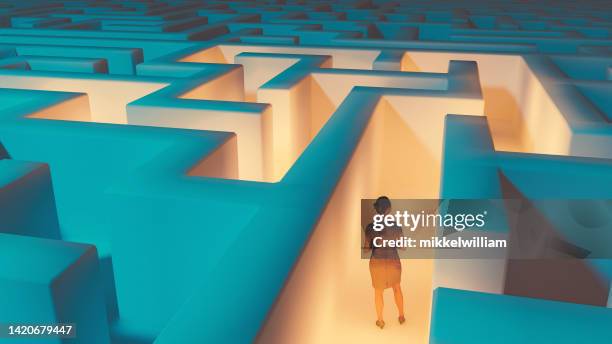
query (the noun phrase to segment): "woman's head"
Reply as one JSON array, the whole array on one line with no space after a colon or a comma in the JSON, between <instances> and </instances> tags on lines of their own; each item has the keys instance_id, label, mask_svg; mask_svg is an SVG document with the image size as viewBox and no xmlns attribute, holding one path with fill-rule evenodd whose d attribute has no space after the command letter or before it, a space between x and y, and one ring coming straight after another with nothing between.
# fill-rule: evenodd
<instances>
[{"instance_id":1,"label":"woman's head","mask_svg":"<svg viewBox=\"0 0 612 344\"><path fill-rule=\"evenodd\" d=\"M377 199L373 205L375 209L378 214L385 214L389 211L391 207L391 203L388 197L386 196L382 196L378 198Z\"/></svg>"}]
</instances>

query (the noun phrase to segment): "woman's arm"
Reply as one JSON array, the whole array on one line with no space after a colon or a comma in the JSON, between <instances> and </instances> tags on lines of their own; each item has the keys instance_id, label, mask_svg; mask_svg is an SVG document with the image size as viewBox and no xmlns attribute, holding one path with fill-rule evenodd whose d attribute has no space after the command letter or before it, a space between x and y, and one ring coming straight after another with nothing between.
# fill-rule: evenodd
<instances>
[{"instance_id":1,"label":"woman's arm","mask_svg":"<svg viewBox=\"0 0 612 344\"><path fill-rule=\"evenodd\" d=\"M393 228L394 233L394 239L399 239L403 237L404 236L403 232L403 228L401 227L396 227L398 228ZM406 247L398 247L397 249L404 251L406 250Z\"/></svg>"},{"instance_id":2,"label":"woman's arm","mask_svg":"<svg viewBox=\"0 0 612 344\"><path fill-rule=\"evenodd\" d=\"M364 230L364 239L362 245L362 250L367 251L371 251L372 247L372 234L371 234L373 230L372 224L369 224Z\"/></svg>"}]
</instances>

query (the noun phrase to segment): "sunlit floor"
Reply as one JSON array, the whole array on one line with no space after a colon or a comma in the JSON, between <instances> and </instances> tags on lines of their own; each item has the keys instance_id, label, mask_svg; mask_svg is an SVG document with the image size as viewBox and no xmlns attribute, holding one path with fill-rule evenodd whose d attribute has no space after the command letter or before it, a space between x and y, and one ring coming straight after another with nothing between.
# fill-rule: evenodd
<instances>
[{"instance_id":1,"label":"sunlit floor","mask_svg":"<svg viewBox=\"0 0 612 344\"><path fill-rule=\"evenodd\" d=\"M386 289L384 296L384 318L387 326L382 330L375 326L376 316L374 302L374 295L369 272L368 259L361 259L358 248L343 251L330 247L326 251L322 246L334 244L322 231L315 234L292 275L259 339L260 343L369 343L428 343L428 338L431 303L433 260L402 260L402 288L404 295L406 322L402 326L398 322L398 313L394 301L392 289ZM358 236L359 232L355 230L351 231Z\"/></svg>"},{"instance_id":2,"label":"sunlit floor","mask_svg":"<svg viewBox=\"0 0 612 344\"><path fill-rule=\"evenodd\" d=\"M355 266L355 270L347 279L352 282L339 297L339 308L337 325L329 332L330 337L325 342L339 342L349 341L353 343L367 342L372 343L428 343L429 317L430 308L428 304L431 299L431 289L426 276L431 274L432 261L428 260L405 260L401 263L403 268L402 285L405 306L406 322L401 326L397 319L398 315L394 301L392 289L386 290L384 296L385 306L384 310L385 328L381 330L375 326L375 312L373 292L370 282L367 260L364 260Z\"/></svg>"}]
</instances>

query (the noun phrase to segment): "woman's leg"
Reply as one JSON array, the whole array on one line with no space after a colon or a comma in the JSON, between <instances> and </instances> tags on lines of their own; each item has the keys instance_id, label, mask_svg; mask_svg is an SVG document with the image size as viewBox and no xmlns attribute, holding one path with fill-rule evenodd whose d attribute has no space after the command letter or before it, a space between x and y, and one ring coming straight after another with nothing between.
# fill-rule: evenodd
<instances>
[{"instance_id":1,"label":"woman's leg","mask_svg":"<svg viewBox=\"0 0 612 344\"><path fill-rule=\"evenodd\" d=\"M383 319L383 310L384 304L383 293L384 289L380 289L376 288L374 294L375 292L375 303L377 316L377 320L382 321Z\"/></svg>"},{"instance_id":2,"label":"woman's leg","mask_svg":"<svg viewBox=\"0 0 612 344\"><path fill-rule=\"evenodd\" d=\"M398 283L393 285L393 289L395 302L398 310L399 316L402 317L404 316L404 312L403 295L400 284Z\"/></svg>"}]
</instances>

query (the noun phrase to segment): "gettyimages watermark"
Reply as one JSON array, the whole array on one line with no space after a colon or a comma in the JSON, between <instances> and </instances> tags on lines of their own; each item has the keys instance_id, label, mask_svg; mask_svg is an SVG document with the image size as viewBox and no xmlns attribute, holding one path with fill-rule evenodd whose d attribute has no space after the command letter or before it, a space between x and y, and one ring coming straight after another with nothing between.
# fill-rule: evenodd
<instances>
[{"instance_id":1,"label":"gettyimages watermark","mask_svg":"<svg viewBox=\"0 0 612 344\"><path fill-rule=\"evenodd\" d=\"M540 259L601 259L612 258L612 200L553 200L493 199L472 200L410 199L390 200L362 199L361 210L362 258L370 258L374 252L384 250L399 258L410 259Z\"/></svg>"}]
</instances>

